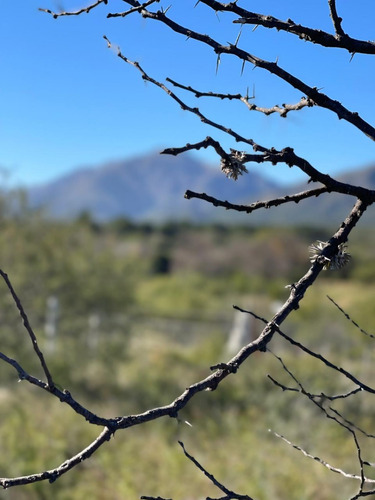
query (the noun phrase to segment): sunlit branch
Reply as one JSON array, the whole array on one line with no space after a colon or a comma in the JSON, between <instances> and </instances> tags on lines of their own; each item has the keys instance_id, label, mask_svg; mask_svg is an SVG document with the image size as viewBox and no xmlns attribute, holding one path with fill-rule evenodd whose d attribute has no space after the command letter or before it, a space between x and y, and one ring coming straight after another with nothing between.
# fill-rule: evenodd
<instances>
[{"instance_id":1,"label":"sunlit branch","mask_svg":"<svg viewBox=\"0 0 375 500\"><path fill-rule=\"evenodd\" d=\"M312 182L319 182L327 187L329 191L332 191L356 197L369 204L372 204L375 200L375 190L365 188L338 181L334 179L330 176L321 172L314 167L305 159L296 155L292 148L287 147L280 151L278 151L273 148L270 149L268 154L263 156L265 161L269 161L273 164L284 163L291 167L292 166L296 166L308 176Z\"/></svg>"},{"instance_id":2,"label":"sunlit branch","mask_svg":"<svg viewBox=\"0 0 375 500\"><path fill-rule=\"evenodd\" d=\"M88 13L99 5L102 4L107 5L109 0L97 0L96 2L92 4L87 7L74 11L66 11L56 12L52 11L49 9L40 8L37 10L50 14L55 20L59 17L66 16L75 16L79 15L83 13Z\"/></svg>"},{"instance_id":3,"label":"sunlit branch","mask_svg":"<svg viewBox=\"0 0 375 500\"><path fill-rule=\"evenodd\" d=\"M345 417L337 410L331 406L327 407L333 414L332 416L323 405L325 399L323 394L317 396L311 393L304 388L302 384L286 365L282 358L278 356L268 348L267 350L277 359L282 366L283 370L292 378L299 388L289 388L280 383L270 376L267 377L276 385L284 391L287 390L294 392L298 392L305 396L324 413L327 418L334 421L352 434L355 429L365 436L369 438L375 438L375 436L365 431L349 420ZM357 391L352 391L344 396L346 397L362 390L358 387ZM355 439L356 444L359 442ZM330 398L331 402L332 398Z\"/></svg>"},{"instance_id":4,"label":"sunlit branch","mask_svg":"<svg viewBox=\"0 0 375 500\"><path fill-rule=\"evenodd\" d=\"M160 88L179 104L182 110L191 112L197 116L204 123L222 131L233 137L236 141L245 143L253 147L256 151L267 152L270 150L256 143L252 139L248 139L235 132L229 128L214 122L202 114L199 109L195 107L193 108L189 106L185 103L165 85L149 76L143 69L138 62L134 62L129 59L118 49L117 56L127 63L131 65L140 71L143 80L148 81L156 86ZM113 43L105 36L103 38L107 41L108 47L111 48Z\"/></svg>"},{"instance_id":5,"label":"sunlit branch","mask_svg":"<svg viewBox=\"0 0 375 500\"><path fill-rule=\"evenodd\" d=\"M331 16L336 32L336 36L324 31L297 24L290 19L283 21L272 16L260 14L246 10L237 5L237 1L225 4L214 0L200 0L205 4L217 12L222 11L231 12L241 17L233 23L249 24L286 32L298 36L300 39L329 48L339 48L344 49L352 53L375 54L375 43L371 41L367 41L355 39L345 34L341 27L341 18L338 17L335 6L334 0L328 0Z\"/></svg>"},{"instance_id":6,"label":"sunlit branch","mask_svg":"<svg viewBox=\"0 0 375 500\"><path fill-rule=\"evenodd\" d=\"M301 447L295 444L290 441L285 437L277 432L271 431L273 434L295 449L301 452L305 457L310 458L316 461L328 469L333 472L338 473L343 476L350 479L362 480L362 477L359 475L351 474L344 471L331 465L317 456L312 455L306 451ZM375 480L370 478L365 478L366 483L375 483Z\"/></svg>"},{"instance_id":7,"label":"sunlit branch","mask_svg":"<svg viewBox=\"0 0 375 500\"><path fill-rule=\"evenodd\" d=\"M4 280L9 290L16 305L23 322L23 324L30 337L34 350L39 360L47 379L47 383L44 382L26 372L17 361L7 356L3 353L0 353L0 358L13 367L17 372L20 380L25 380L32 384L45 390L55 396L61 401L70 406L76 413L81 415L88 421L93 424L102 426L106 425L110 425L114 422L110 419L103 419L88 410L76 401L72 396L69 391L59 389L53 380L44 358L43 354L39 347L37 338L31 326L23 306L10 281L8 276L4 271L0 270L0 275Z\"/></svg>"},{"instance_id":8,"label":"sunlit branch","mask_svg":"<svg viewBox=\"0 0 375 500\"><path fill-rule=\"evenodd\" d=\"M295 381L299 388L301 393L309 399L313 404L319 408L328 419L333 421L341 427L351 434L356 448L358 460L360 468L360 492L362 491L367 479L364 474L364 462L362 458L362 451L355 431L358 430L368 437L373 437L357 427L352 425L352 423L348 421L336 410L331 407L329 407L333 414L328 411L318 399L314 398L312 394L305 389L302 384L286 365L280 357L272 353L281 364L283 368L291 378Z\"/></svg>"},{"instance_id":9,"label":"sunlit branch","mask_svg":"<svg viewBox=\"0 0 375 500\"><path fill-rule=\"evenodd\" d=\"M268 108L257 106L255 103L248 102L255 97L244 96L240 94L227 94L211 92L202 92L195 89L190 86L186 86L174 81L170 78L165 79L174 85L174 86L190 92L194 94L196 98L207 97L212 97L224 100L237 100L245 104L250 111L254 110L262 113L268 116L274 113L279 113L280 116L285 118L290 111L298 111L306 107L310 107L314 106L314 102L306 97L302 97L298 103L294 104L282 104L281 106L277 105Z\"/></svg>"}]
</instances>

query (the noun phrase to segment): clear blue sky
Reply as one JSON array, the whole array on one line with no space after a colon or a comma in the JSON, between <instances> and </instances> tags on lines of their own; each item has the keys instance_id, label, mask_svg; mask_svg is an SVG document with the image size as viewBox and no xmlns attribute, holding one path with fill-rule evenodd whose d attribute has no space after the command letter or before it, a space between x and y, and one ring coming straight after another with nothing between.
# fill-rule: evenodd
<instances>
[{"instance_id":1,"label":"clear blue sky","mask_svg":"<svg viewBox=\"0 0 375 500\"><path fill-rule=\"evenodd\" d=\"M302 95L262 70L246 67L241 77L241 63L229 57L223 57L216 76L216 57L212 51L192 40L187 41L160 24L135 15L122 19L106 19L107 12L126 10L126 3L112 0L88 14L57 19L38 11L38 7L69 10L90 4L88 0L2 0L0 4L1 75L0 84L0 166L10 171L10 183L32 184L47 181L79 167L137 155L168 146L179 146L201 140L209 135L223 140L226 147L237 147L234 143L201 123L195 117L184 112L159 89L143 82L135 69L123 63L107 48L102 36L107 35L130 59L139 61L150 75L161 81L168 77L203 90L242 92L255 87L255 103L260 106L297 102ZM268 117L248 110L239 103L233 105L202 99L195 103L209 116L268 147L294 147L296 152L327 173L333 173L375 162L375 144L350 125L338 120L332 113L309 108L283 119L276 115ZM244 29L239 45L260 57L279 60L281 66L336 99L371 122L375 122L375 57L358 55L351 61L348 53L334 49L323 49L286 34L249 26ZM326 0L251 1L253 10L333 32ZM228 22L224 13L218 17L201 3L194 9L195 0L171 1L170 16L210 35L223 43L235 41L239 26ZM350 35L365 39L375 39L375 0L337 1L344 28ZM258 171L264 170L277 179L289 182L302 178L296 171L275 167L253 166ZM214 152L201 153L206 162L217 163ZM192 96L182 93L188 103L193 104Z\"/></svg>"}]
</instances>

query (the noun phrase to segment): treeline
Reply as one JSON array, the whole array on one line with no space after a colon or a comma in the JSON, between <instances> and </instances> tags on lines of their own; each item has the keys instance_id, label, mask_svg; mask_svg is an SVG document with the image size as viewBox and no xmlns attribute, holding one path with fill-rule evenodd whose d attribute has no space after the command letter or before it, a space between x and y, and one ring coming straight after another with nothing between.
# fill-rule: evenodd
<instances>
[{"instance_id":1,"label":"treeline","mask_svg":"<svg viewBox=\"0 0 375 500\"><path fill-rule=\"evenodd\" d=\"M289 227L257 228L245 226L199 225L171 223L157 226L145 223L137 225L126 219L119 219L100 225L87 214L82 214L77 220L68 222L48 220L35 213L21 218L6 218L1 221L0 242L1 266L10 276L33 315L39 316L49 296L58 296L65 309L76 315L95 309L107 314L133 307L137 300L137 288L146 281L152 282L157 276L181 277L184 281L183 288L189 287L193 276L214 282L218 290L245 293L264 291L276 293L282 284L286 285L292 282L305 270L309 262L308 246L317 239L324 240L328 237L328 230L304 227L295 228ZM339 272L324 273L323 278L372 282L375 276L375 265L373 261L375 235L368 231L358 229L354 245L348 244L353 257L351 263Z\"/></svg>"}]
</instances>

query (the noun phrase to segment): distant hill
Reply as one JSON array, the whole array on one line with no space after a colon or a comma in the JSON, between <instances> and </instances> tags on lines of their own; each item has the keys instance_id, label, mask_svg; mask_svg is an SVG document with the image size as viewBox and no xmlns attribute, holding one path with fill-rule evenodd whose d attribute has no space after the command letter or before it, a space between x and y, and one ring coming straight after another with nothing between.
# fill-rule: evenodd
<instances>
[{"instance_id":1,"label":"distant hill","mask_svg":"<svg viewBox=\"0 0 375 500\"><path fill-rule=\"evenodd\" d=\"M215 207L203 201L183 199L186 189L209 194L217 198L235 203L246 204L261 199L271 199L278 196L314 187L314 185L298 185L285 188L253 172L244 175L236 182L225 177L218 168L213 168L186 154L175 157L154 153L125 160L108 163L94 167L79 169L48 184L33 187L28 190L29 204L34 208L43 208L50 217L67 219L75 217L85 211L90 212L95 220L106 221L123 216L134 221L162 222L168 220L181 220L197 222L236 222L258 224L291 224L336 225L347 213L354 201L342 195L323 195L316 199L307 200L297 205L293 203L274 209L257 211L250 215L242 214ZM375 166L361 170L357 170L340 178L345 181L375 189ZM375 215L370 208L364 219L365 224L375 223Z\"/></svg>"},{"instance_id":2,"label":"distant hill","mask_svg":"<svg viewBox=\"0 0 375 500\"><path fill-rule=\"evenodd\" d=\"M136 221L162 221L168 219L201 220L211 219L214 211L212 206L200 201L183 199L186 189L209 193L218 197L244 203L249 199L255 199L278 188L277 184L255 174L243 176L240 183L228 179L221 173L219 168L213 168L200 162L193 157L185 154L175 157L155 153L126 160L107 163L94 168L83 168L47 184L28 189L29 204L34 208L43 207L50 216L60 218L70 218L88 210L96 220L104 221L123 216Z\"/></svg>"}]
</instances>

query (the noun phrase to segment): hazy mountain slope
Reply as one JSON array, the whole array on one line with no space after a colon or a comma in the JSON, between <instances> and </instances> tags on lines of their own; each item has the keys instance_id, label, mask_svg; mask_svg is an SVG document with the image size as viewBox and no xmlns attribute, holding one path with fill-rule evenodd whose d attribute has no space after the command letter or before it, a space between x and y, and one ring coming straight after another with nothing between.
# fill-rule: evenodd
<instances>
[{"instance_id":1,"label":"hazy mountain slope","mask_svg":"<svg viewBox=\"0 0 375 500\"><path fill-rule=\"evenodd\" d=\"M31 188L28 193L31 207L44 207L51 216L67 218L75 216L87 209L97 220L106 220L116 217L125 216L135 220L157 220L175 218L195 219L211 217L213 210L209 205L197 200L184 200L184 193L188 189L209 193L216 197L242 202L250 198L261 196L266 192L275 190L277 185L255 174L245 175L239 183L228 179L221 173L219 168L212 168L201 163L191 156L183 155L176 157L165 156L157 153L122 161L109 163L98 167L78 170L51 183Z\"/></svg>"},{"instance_id":2,"label":"hazy mountain slope","mask_svg":"<svg viewBox=\"0 0 375 500\"><path fill-rule=\"evenodd\" d=\"M251 203L260 199L271 199L278 196L313 188L313 184L304 184L283 188L258 174L252 172L243 176L236 182L225 177L221 172L219 167L214 168L201 163L192 156L184 155L173 157L155 153L126 160L108 163L94 168L83 168L45 185L31 188L28 193L31 207L43 207L50 216L61 218L75 217L84 211L89 211L96 220L103 221L123 216L138 221L190 220L197 222L215 221L260 224L293 224L336 225L345 217L355 200L345 196L334 194L328 194L296 204L288 204L277 208L257 211L250 215L242 214L215 207L200 200L186 200L183 195L187 189L199 192L204 192L220 199L242 204ZM375 166L343 175L341 180L375 189ZM375 221L375 215L371 207L364 218L364 223L371 224Z\"/></svg>"}]
</instances>

